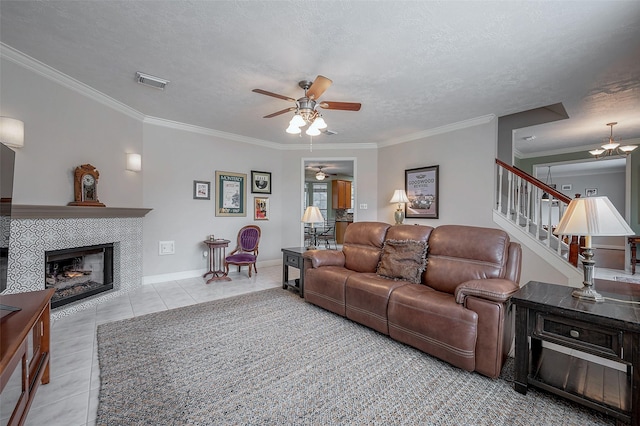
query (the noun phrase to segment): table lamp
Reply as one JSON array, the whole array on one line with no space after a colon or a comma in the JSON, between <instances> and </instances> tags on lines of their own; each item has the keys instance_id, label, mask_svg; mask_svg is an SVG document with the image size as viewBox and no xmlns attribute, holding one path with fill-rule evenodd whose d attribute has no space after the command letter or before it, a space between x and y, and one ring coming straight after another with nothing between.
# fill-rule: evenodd
<instances>
[{"instance_id":1,"label":"table lamp","mask_svg":"<svg viewBox=\"0 0 640 426\"><path fill-rule=\"evenodd\" d=\"M572 297L598 302L605 300L594 288L594 270L593 251L590 240L594 236L617 236L634 235L634 232L606 196L600 197L575 198L571 201L554 232L555 235L566 235L585 236L585 245L582 249L584 258L582 262L584 274L583 288L572 291Z\"/></svg>"},{"instance_id":2,"label":"table lamp","mask_svg":"<svg viewBox=\"0 0 640 426\"><path fill-rule=\"evenodd\" d=\"M403 223L405 216L403 203L408 203L409 200L404 190L400 189L396 189L389 203L398 203L398 208L394 213L395 225L399 225Z\"/></svg>"},{"instance_id":3,"label":"table lamp","mask_svg":"<svg viewBox=\"0 0 640 426\"><path fill-rule=\"evenodd\" d=\"M317 241L317 236L316 231L314 227L314 223L324 223L324 219L318 207L314 206L308 206L305 211L303 216L301 220L304 223L309 223L311 227L312 237L313 238L312 243L307 248L307 250L316 249Z\"/></svg>"}]
</instances>

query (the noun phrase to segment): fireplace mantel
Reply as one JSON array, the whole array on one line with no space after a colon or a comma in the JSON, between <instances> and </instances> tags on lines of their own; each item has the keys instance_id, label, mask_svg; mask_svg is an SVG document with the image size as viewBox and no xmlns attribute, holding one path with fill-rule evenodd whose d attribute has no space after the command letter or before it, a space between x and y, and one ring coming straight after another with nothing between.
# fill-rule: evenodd
<instances>
[{"instance_id":1,"label":"fireplace mantel","mask_svg":"<svg viewBox=\"0 0 640 426\"><path fill-rule=\"evenodd\" d=\"M143 217L153 209L146 208L129 208L107 207L69 206L28 205L12 205L12 218L19 219L50 219L83 218L122 218Z\"/></svg>"}]
</instances>

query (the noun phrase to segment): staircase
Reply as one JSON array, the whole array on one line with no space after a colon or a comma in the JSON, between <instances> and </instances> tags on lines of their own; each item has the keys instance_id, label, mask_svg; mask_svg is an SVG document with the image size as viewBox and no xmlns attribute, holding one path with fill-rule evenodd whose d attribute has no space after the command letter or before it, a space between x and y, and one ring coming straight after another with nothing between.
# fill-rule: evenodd
<instances>
[{"instance_id":1,"label":"staircase","mask_svg":"<svg viewBox=\"0 0 640 426\"><path fill-rule=\"evenodd\" d=\"M579 286L583 278L582 270L577 267L579 258L579 236L554 235L553 231L566 209L571 199L550 186L519 169L496 159L497 196L493 216L494 222L504 229L566 277L569 284Z\"/></svg>"}]
</instances>

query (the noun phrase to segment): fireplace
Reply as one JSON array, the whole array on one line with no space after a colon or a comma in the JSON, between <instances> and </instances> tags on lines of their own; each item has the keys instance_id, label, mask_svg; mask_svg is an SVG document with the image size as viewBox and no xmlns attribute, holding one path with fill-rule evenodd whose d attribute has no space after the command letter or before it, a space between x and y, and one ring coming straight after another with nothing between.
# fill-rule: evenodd
<instances>
[{"instance_id":1,"label":"fireplace","mask_svg":"<svg viewBox=\"0 0 640 426\"><path fill-rule=\"evenodd\" d=\"M114 247L113 243L73 248L45 252L45 288L56 288L51 301L52 309L113 289L113 273Z\"/></svg>"}]
</instances>

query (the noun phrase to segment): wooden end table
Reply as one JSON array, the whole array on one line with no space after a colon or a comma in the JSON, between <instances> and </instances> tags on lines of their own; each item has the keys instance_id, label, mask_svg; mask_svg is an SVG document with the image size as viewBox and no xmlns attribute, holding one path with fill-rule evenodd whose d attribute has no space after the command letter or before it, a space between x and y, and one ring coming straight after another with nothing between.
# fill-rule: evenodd
<instances>
[{"instance_id":1,"label":"wooden end table","mask_svg":"<svg viewBox=\"0 0 640 426\"><path fill-rule=\"evenodd\" d=\"M220 239L211 240L203 240L203 243L207 245L209 249L209 271L204 274L202 278L206 278L209 274L213 276L206 281L206 285L213 281L231 281L227 274L223 269L226 251L230 240Z\"/></svg>"},{"instance_id":2,"label":"wooden end table","mask_svg":"<svg viewBox=\"0 0 640 426\"><path fill-rule=\"evenodd\" d=\"M608 292L606 286L596 286L597 290L606 298L604 302L591 302L571 297L572 287L530 281L510 298L516 309L515 370L514 389L525 395L529 386L535 386L612 416L620 421L640 426L640 305L608 300L614 298L626 301L640 301L640 294L634 290L626 291L621 287ZM626 371L612 367L613 363L588 361L584 358L597 359L593 357L569 355L569 352L578 355L576 351L619 363L626 366ZM566 348L566 352L553 349L552 345L543 346L544 341Z\"/></svg>"},{"instance_id":3,"label":"wooden end table","mask_svg":"<svg viewBox=\"0 0 640 426\"><path fill-rule=\"evenodd\" d=\"M282 285L283 289L291 288L298 292L300 297L304 297L304 263L303 254L308 250L304 247L293 247L291 248L282 248L281 250L283 254L283 278ZM293 267L300 270L300 276L299 280L289 280L289 267Z\"/></svg>"}]
</instances>

